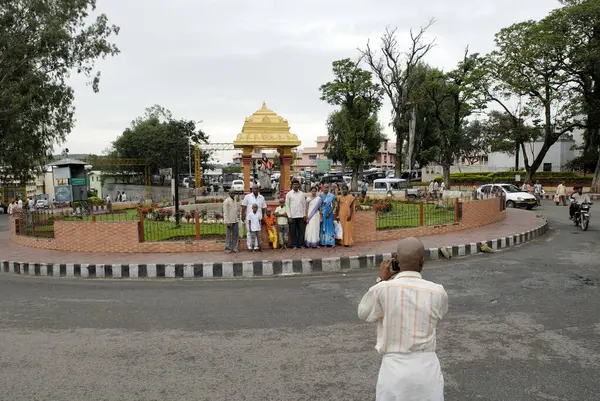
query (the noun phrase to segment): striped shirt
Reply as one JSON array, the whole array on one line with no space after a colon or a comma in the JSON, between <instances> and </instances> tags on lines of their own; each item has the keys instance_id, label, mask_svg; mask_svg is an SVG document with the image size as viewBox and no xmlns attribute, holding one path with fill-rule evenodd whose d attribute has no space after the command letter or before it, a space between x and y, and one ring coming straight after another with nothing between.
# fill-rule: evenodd
<instances>
[{"instance_id":1,"label":"striped shirt","mask_svg":"<svg viewBox=\"0 0 600 401\"><path fill-rule=\"evenodd\" d=\"M376 350L381 354L392 353L434 352L436 348L436 328L438 321L442 319L448 310L448 298L443 286L423 279L420 273L408 271L397 274L394 278L387 281L383 281L371 287L362 299L358 308L358 314L359 318L368 322L378 322Z\"/></svg>"}]
</instances>

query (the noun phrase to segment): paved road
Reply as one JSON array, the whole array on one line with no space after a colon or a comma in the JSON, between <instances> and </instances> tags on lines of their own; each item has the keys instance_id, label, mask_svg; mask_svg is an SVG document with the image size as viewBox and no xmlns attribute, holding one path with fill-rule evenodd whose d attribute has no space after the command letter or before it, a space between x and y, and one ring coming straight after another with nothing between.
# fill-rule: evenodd
<instances>
[{"instance_id":1,"label":"paved road","mask_svg":"<svg viewBox=\"0 0 600 401\"><path fill-rule=\"evenodd\" d=\"M374 400L374 388L380 359L374 350L375 326L356 320L356 305L375 277L374 272L290 278L219 281L85 281L0 275L0 400L316 400ZM599 261L600 219L592 221L589 232L581 232L567 222L567 209L546 204L543 208L554 230L533 244L495 254L427 265L425 277L443 284L450 295L450 313L439 329L438 350L446 380L447 400L523 401L578 401L599 399L597 377L600 366L600 267Z\"/></svg>"}]
</instances>

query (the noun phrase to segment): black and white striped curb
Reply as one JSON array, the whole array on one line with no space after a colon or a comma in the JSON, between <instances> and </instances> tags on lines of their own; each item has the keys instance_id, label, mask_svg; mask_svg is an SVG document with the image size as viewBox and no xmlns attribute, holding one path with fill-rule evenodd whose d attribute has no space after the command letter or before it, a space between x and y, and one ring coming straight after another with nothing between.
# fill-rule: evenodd
<instances>
[{"instance_id":1,"label":"black and white striped curb","mask_svg":"<svg viewBox=\"0 0 600 401\"><path fill-rule=\"evenodd\" d=\"M209 263L183 264L70 264L30 263L0 260L0 271L4 273L10 273L33 276L45 276L75 278L127 278L131 279L144 278L208 278L221 277L225 278L242 277L282 276L372 268L379 265L381 261L392 257L392 253L384 253L371 255L316 259L307 259L272 261L268 260L256 261ZM492 240L454 246L446 248L453 257L460 257L481 253L481 246L485 244L492 249L497 250L525 243L545 234L549 226L545 223L539 227L530 231ZM443 258L441 248L430 248L426 250L425 260L437 260Z\"/></svg>"}]
</instances>

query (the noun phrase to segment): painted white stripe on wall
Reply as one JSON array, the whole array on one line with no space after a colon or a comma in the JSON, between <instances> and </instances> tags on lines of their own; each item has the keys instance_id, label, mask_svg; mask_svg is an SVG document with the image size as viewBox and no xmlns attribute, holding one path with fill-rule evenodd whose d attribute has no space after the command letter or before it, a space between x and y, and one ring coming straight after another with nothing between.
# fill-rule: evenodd
<instances>
[{"instance_id":1,"label":"painted white stripe on wall","mask_svg":"<svg viewBox=\"0 0 600 401\"><path fill-rule=\"evenodd\" d=\"M173 264L166 264L165 267L165 277L168 278L175 278L175 265Z\"/></svg>"},{"instance_id":2,"label":"painted white stripe on wall","mask_svg":"<svg viewBox=\"0 0 600 401\"><path fill-rule=\"evenodd\" d=\"M138 264L129 264L129 277L132 278L138 278L139 276L139 268Z\"/></svg>"},{"instance_id":3,"label":"painted white stripe on wall","mask_svg":"<svg viewBox=\"0 0 600 401\"><path fill-rule=\"evenodd\" d=\"M214 277L213 266L213 264L211 263L204 263L203 266L203 277L211 278Z\"/></svg>"},{"instance_id":4,"label":"painted white stripe on wall","mask_svg":"<svg viewBox=\"0 0 600 401\"><path fill-rule=\"evenodd\" d=\"M282 260L282 274L292 274L293 272L293 267L292 260Z\"/></svg>"},{"instance_id":5,"label":"painted white stripe on wall","mask_svg":"<svg viewBox=\"0 0 600 401\"><path fill-rule=\"evenodd\" d=\"M263 260L262 262L263 270L263 276L272 276L273 274L273 262L271 261L267 261Z\"/></svg>"},{"instance_id":6,"label":"painted white stripe on wall","mask_svg":"<svg viewBox=\"0 0 600 401\"><path fill-rule=\"evenodd\" d=\"M247 277L253 277L254 275L254 262L252 261L244 261L242 264L242 276Z\"/></svg>"},{"instance_id":7,"label":"painted white stripe on wall","mask_svg":"<svg viewBox=\"0 0 600 401\"><path fill-rule=\"evenodd\" d=\"M146 264L147 276L147 277L152 278L156 278L157 276L157 269L156 264L148 264L147 266Z\"/></svg>"},{"instance_id":8,"label":"painted white stripe on wall","mask_svg":"<svg viewBox=\"0 0 600 401\"><path fill-rule=\"evenodd\" d=\"M185 264L183 270L184 279L185 278L193 278L194 276L194 264Z\"/></svg>"},{"instance_id":9,"label":"painted white stripe on wall","mask_svg":"<svg viewBox=\"0 0 600 401\"><path fill-rule=\"evenodd\" d=\"M222 265L222 269L223 277L232 277L234 276L233 267L233 262L223 262Z\"/></svg>"}]
</instances>

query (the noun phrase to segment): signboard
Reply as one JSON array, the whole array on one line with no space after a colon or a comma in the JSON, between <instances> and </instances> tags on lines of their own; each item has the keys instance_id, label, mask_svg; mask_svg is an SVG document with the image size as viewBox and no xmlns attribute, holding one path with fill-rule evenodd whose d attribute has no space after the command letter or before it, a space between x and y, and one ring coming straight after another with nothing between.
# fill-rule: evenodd
<instances>
[{"instance_id":1,"label":"signboard","mask_svg":"<svg viewBox=\"0 0 600 401\"><path fill-rule=\"evenodd\" d=\"M70 180L70 184L73 185L78 185L82 186L87 185L87 179L85 178L71 178Z\"/></svg>"},{"instance_id":2,"label":"signboard","mask_svg":"<svg viewBox=\"0 0 600 401\"><path fill-rule=\"evenodd\" d=\"M55 186L54 190L55 194L54 193L55 202L60 203L67 203L72 201L72 189L70 185L62 185L60 186Z\"/></svg>"},{"instance_id":3,"label":"signboard","mask_svg":"<svg viewBox=\"0 0 600 401\"><path fill-rule=\"evenodd\" d=\"M316 161L317 167L317 173L327 173L329 172L331 168L332 162L331 160L318 160Z\"/></svg>"},{"instance_id":4,"label":"signboard","mask_svg":"<svg viewBox=\"0 0 600 401\"><path fill-rule=\"evenodd\" d=\"M519 174L516 174L515 176L515 180L516 182L520 182L521 180L521 178Z\"/></svg>"},{"instance_id":5,"label":"signboard","mask_svg":"<svg viewBox=\"0 0 600 401\"><path fill-rule=\"evenodd\" d=\"M171 176L172 174L172 168L162 168L160 169L159 170L159 175L166 175Z\"/></svg>"}]
</instances>

